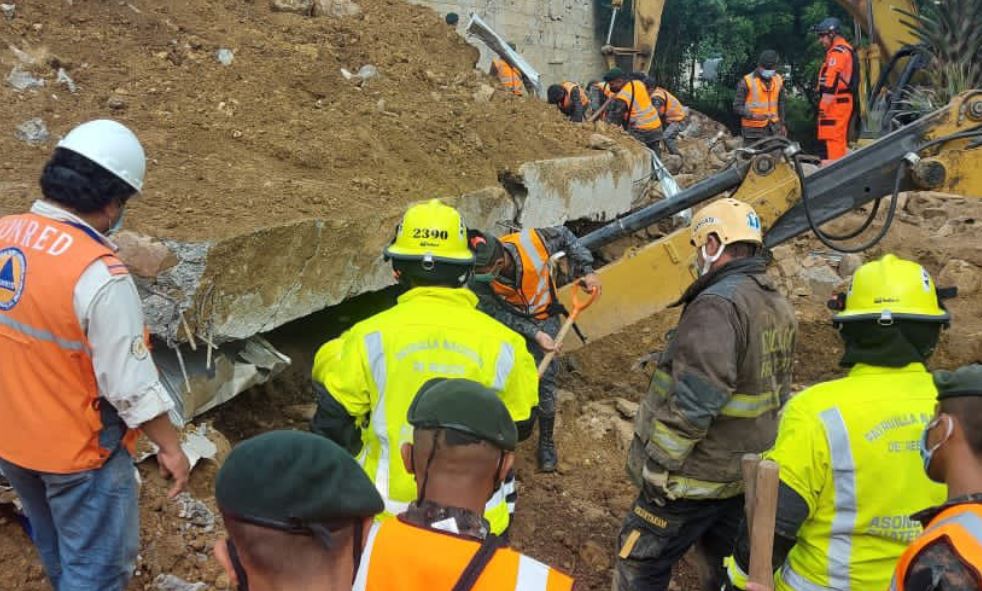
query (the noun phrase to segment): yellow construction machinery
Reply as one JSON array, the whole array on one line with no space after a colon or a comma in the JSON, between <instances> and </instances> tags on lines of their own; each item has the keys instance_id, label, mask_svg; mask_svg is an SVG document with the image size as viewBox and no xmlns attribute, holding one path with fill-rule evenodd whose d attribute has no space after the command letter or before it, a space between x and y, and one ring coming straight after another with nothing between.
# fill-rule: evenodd
<instances>
[{"instance_id":1,"label":"yellow construction machinery","mask_svg":"<svg viewBox=\"0 0 982 591\"><path fill-rule=\"evenodd\" d=\"M803 171L801 148L784 138L769 138L748 148L738 150L736 161L727 169L688 188L670 199L650 205L581 237L581 241L592 251L727 192L755 207L765 228L765 246L772 247L811 230L827 245L841 252L859 251L873 245L888 231L897 206L897 194L904 191L927 190L982 198L982 89L960 94L950 105L895 131L806 176ZM675 303L696 277L694 248L689 243L689 228L683 228L639 248L630 249L619 259L598 270L605 287L603 296L577 320L581 329L590 339L612 334ZM823 232L821 225L873 201L877 202L866 222L856 231L836 236ZM854 243L869 228L884 198L892 195L883 227L865 244ZM570 285L560 290L560 299L570 305Z\"/></svg>"},{"instance_id":2,"label":"yellow construction machinery","mask_svg":"<svg viewBox=\"0 0 982 591\"><path fill-rule=\"evenodd\" d=\"M915 38L903 21L910 19L903 14L916 14L915 0L835 0L854 18L855 28L854 41L862 72L859 89L860 111L865 128L871 110L878 113L865 136L877 137L890 126L891 116L899 107L900 93L890 89L906 87L918 70L926 66L922 55L914 51ZM612 10L606 40L601 50L606 59L608 67L615 67L619 56L630 56L632 71L649 72L661 26L662 14L667 0L632 0L630 5L634 22L633 45L629 47L612 46L613 31L618 18L624 11L624 0L612 0ZM860 43L864 35L870 43Z\"/></svg>"}]
</instances>

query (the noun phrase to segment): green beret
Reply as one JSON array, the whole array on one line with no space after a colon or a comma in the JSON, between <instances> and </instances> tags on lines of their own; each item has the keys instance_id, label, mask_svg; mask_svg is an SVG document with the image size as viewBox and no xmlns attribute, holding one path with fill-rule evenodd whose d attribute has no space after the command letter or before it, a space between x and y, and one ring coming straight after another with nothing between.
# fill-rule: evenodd
<instances>
[{"instance_id":1,"label":"green beret","mask_svg":"<svg viewBox=\"0 0 982 591\"><path fill-rule=\"evenodd\" d=\"M617 79L621 78L625 78L626 75L622 69L618 67L614 67L607 72L603 77L604 82L610 82Z\"/></svg>"},{"instance_id":2,"label":"green beret","mask_svg":"<svg viewBox=\"0 0 982 591\"><path fill-rule=\"evenodd\" d=\"M517 428L508 410L495 391L473 380L436 378L423 385L410 407L407 420L414 427L424 429L449 429L468 434L505 450L514 451L517 445Z\"/></svg>"},{"instance_id":3,"label":"green beret","mask_svg":"<svg viewBox=\"0 0 982 591\"><path fill-rule=\"evenodd\" d=\"M384 506L378 491L363 470L347 451L324 437L305 432L281 430L266 433L246 440L232 450L217 476L215 488L216 500L223 513L235 519L272 528L301 533L324 524L343 522L374 515L383 511Z\"/></svg>"},{"instance_id":4,"label":"green beret","mask_svg":"<svg viewBox=\"0 0 982 591\"><path fill-rule=\"evenodd\" d=\"M971 396L982 396L982 364L972 364L953 371L942 370L934 372L934 382L938 392L937 400L942 400L951 398Z\"/></svg>"},{"instance_id":5,"label":"green beret","mask_svg":"<svg viewBox=\"0 0 982 591\"><path fill-rule=\"evenodd\" d=\"M474 264L476 268L482 268L490 266L495 261L503 256L503 248L499 239L492 235L483 233L475 230L468 230L468 240L469 246L475 257Z\"/></svg>"}]
</instances>

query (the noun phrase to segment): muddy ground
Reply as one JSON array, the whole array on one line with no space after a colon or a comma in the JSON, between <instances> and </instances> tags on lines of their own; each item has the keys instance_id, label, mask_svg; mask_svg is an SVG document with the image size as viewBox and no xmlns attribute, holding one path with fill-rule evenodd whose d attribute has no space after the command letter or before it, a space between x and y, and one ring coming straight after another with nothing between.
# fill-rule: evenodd
<instances>
[{"instance_id":1,"label":"muddy ground","mask_svg":"<svg viewBox=\"0 0 982 591\"><path fill-rule=\"evenodd\" d=\"M585 590L608 590L615 540L621 519L636 494L624 471L624 442L630 423L613 411L616 398L637 401L648 384L645 371L634 366L641 356L664 347L664 335L677 319L677 311L666 311L566 356L561 382L560 471L554 475L536 474L531 441L522 448L518 464L520 495L513 541L521 550L573 573ZM934 367L952 367L982 359L982 299L979 285L982 249L974 234L982 205L971 200L917 194L909 199L885 242L868 256L890 251L922 261L942 285L959 284L964 292L948 304L955 319L930 364ZM392 292L363 297L341 307L283 327L269 337L297 362L294 367L271 383L248 392L204 417L232 442L275 428L304 428L312 395L306 378L313 349L349 323L392 301ZM152 459L139 467L147 483L143 490L143 544L139 572L131 589L146 589L163 572L221 589L228 583L208 555L208 547L222 533L217 523L210 532L200 512L181 517L182 504L166 502ZM800 325L795 366L796 388L843 375L837 364L841 350L823 301L842 281L815 282L813 269L827 262L832 270L838 261L812 239L801 239L778 250L773 272L794 302ZM0 510L0 588L21 591L46 589L34 551L9 508ZM216 466L207 462L194 471L191 495L214 510L211 488ZM680 589L696 591L694 576L683 567ZM855 223L858 215L842 224Z\"/></svg>"},{"instance_id":2,"label":"muddy ground","mask_svg":"<svg viewBox=\"0 0 982 591\"><path fill-rule=\"evenodd\" d=\"M135 203L129 227L146 235L189 240L216 240L239 232L306 218L349 220L380 212L392 213L414 199L454 196L497 184L499 176L529 161L586 152L591 129L566 125L557 110L541 101L517 98L501 92L481 96L495 80L473 68L479 54L432 10L399 0L357 0L361 14L342 18L305 16L271 11L269 1L197 0L62 1L17 1L13 19L0 18L0 100L4 105L4 122L0 127L0 213L20 210L38 196L36 180L57 139L82 120L109 116L132 126L146 146L149 162L144 198ZM51 137L32 146L17 137L16 126L37 116L45 122ZM15 68L44 81L43 87L18 91L4 80ZM342 68L355 73L364 65L374 65L380 74L359 84L343 77ZM235 59L226 67L216 59L218 49L231 49ZM76 93L55 80L61 68L76 84ZM625 135L610 129L609 135L623 139Z\"/></svg>"}]
</instances>

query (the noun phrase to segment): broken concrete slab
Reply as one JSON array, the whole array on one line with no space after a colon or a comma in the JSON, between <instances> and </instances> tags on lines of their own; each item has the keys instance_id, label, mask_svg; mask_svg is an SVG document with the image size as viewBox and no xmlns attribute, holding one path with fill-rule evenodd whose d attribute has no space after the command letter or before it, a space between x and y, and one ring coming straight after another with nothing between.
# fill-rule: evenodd
<instances>
[{"instance_id":1,"label":"broken concrete slab","mask_svg":"<svg viewBox=\"0 0 982 591\"><path fill-rule=\"evenodd\" d=\"M220 343L249 338L362 293L380 290L393 284L392 273L380 254L402 215L401 208L360 219L311 219L263 228L216 242L185 243L172 240L161 241L178 261L151 279L137 278L144 300L151 332L169 343L188 341L180 316L183 312L192 333ZM527 163L505 181L506 187L490 187L444 200L459 208L468 226L501 234L511 227L536 227L557 225L573 219L609 220L629 210L644 188L640 181L650 176L650 161L644 151L618 151Z\"/></svg>"}]
</instances>

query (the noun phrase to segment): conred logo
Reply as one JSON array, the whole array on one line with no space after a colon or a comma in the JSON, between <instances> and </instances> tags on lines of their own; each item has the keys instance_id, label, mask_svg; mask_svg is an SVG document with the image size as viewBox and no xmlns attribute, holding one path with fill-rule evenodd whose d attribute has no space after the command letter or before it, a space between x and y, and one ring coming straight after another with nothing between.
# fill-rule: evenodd
<instances>
[{"instance_id":1,"label":"conred logo","mask_svg":"<svg viewBox=\"0 0 982 591\"><path fill-rule=\"evenodd\" d=\"M0 250L0 311L6 311L12 309L19 301L23 292L25 283L27 266L26 259L20 249L13 247Z\"/></svg>"}]
</instances>

